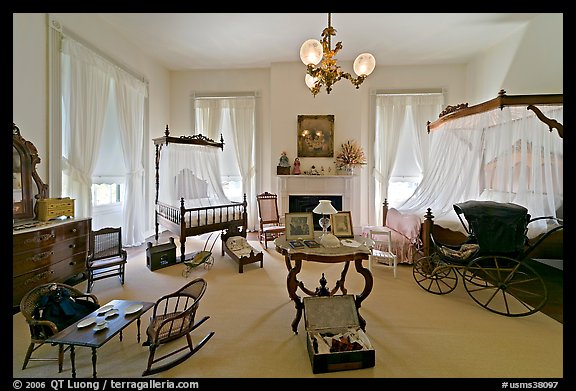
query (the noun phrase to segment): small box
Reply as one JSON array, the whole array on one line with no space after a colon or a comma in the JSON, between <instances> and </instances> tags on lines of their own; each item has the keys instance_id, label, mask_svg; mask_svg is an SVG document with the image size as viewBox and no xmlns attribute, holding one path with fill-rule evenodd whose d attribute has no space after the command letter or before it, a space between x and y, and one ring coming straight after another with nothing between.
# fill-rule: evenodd
<instances>
[{"instance_id":1,"label":"small box","mask_svg":"<svg viewBox=\"0 0 576 391\"><path fill-rule=\"evenodd\" d=\"M152 271L176 264L176 246L173 237L170 237L168 243L153 246L151 242L147 242L146 257L146 266Z\"/></svg>"},{"instance_id":2,"label":"small box","mask_svg":"<svg viewBox=\"0 0 576 391\"><path fill-rule=\"evenodd\" d=\"M72 218L74 217L74 202L75 200L68 197L63 198L46 198L37 200L38 212L38 219L42 221L46 221L60 217L64 216Z\"/></svg>"},{"instance_id":3,"label":"small box","mask_svg":"<svg viewBox=\"0 0 576 391\"><path fill-rule=\"evenodd\" d=\"M371 343L359 324L358 313L353 295L337 295L333 296L311 297L303 297L305 323L307 334L307 347L312 367L313 373L321 373L374 367L375 363L375 352ZM338 336L343 336L341 340Z\"/></svg>"},{"instance_id":4,"label":"small box","mask_svg":"<svg viewBox=\"0 0 576 391\"><path fill-rule=\"evenodd\" d=\"M277 166L277 175L290 175L290 167L287 167Z\"/></svg>"}]
</instances>

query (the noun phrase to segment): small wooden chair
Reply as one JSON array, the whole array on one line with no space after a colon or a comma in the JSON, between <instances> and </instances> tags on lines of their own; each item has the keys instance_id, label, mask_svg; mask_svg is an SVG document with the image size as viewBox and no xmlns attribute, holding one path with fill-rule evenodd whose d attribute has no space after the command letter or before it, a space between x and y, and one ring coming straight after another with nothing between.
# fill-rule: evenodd
<instances>
[{"instance_id":1,"label":"small wooden chair","mask_svg":"<svg viewBox=\"0 0 576 391\"><path fill-rule=\"evenodd\" d=\"M209 319L209 316L205 316L195 323L195 315L207 287L207 282L201 278L196 278L175 292L161 297L154 305L149 325L146 331L148 340L142 344L149 347L149 355L147 367L142 376L154 374L171 368L185 361L195 353L215 334L212 330L194 347L191 335L192 331ZM158 348L165 344L167 351L160 357L154 356ZM184 346L176 345L174 341L184 337L187 342ZM163 361L175 355L177 356L169 361ZM157 364L162 361L165 364Z\"/></svg>"},{"instance_id":2,"label":"small wooden chair","mask_svg":"<svg viewBox=\"0 0 576 391\"><path fill-rule=\"evenodd\" d=\"M92 294L86 294L78 290L71 286L61 283L47 283L36 287L26 293L22 298L20 304L20 311L24 317L30 329L31 340L23 363L22 370L24 370L30 361L58 361L59 372L62 372L64 353L68 348L64 349L64 345L59 345L58 357L47 357L49 358L32 357L32 353L42 346L47 338L59 332L60 331L54 322L47 320L41 318L41 298L56 289L63 289L74 299L86 300L92 302L97 306L99 303L97 297Z\"/></svg>"},{"instance_id":3,"label":"small wooden chair","mask_svg":"<svg viewBox=\"0 0 576 391\"><path fill-rule=\"evenodd\" d=\"M259 218L259 240L261 244L264 240L264 247L267 248L267 242L276 238L285 233L285 226L281 225L277 202L277 195L267 192L265 192L257 195Z\"/></svg>"},{"instance_id":4,"label":"small wooden chair","mask_svg":"<svg viewBox=\"0 0 576 391\"><path fill-rule=\"evenodd\" d=\"M369 259L369 269L371 272L373 262L376 262L380 266L393 269L394 277L395 279L397 276L397 256L392 251L391 246L392 242L391 231L387 230L369 230L369 238L374 242Z\"/></svg>"},{"instance_id":5,"label":"small wooden chair","mask_svg":"<svg viewBox=\"0 0 576 391\"><path fill-rule=\"evenodd\" d=\"M108 227L90 232L90 237L89 254L87 258L86 270L88 275L87 292L91 292L94 284L94 281L115 276L119 276L122 286L125 280L125 266L127 262L127 252L122 247L122 236L121 227Z\"/></svg>"}]
</instances>

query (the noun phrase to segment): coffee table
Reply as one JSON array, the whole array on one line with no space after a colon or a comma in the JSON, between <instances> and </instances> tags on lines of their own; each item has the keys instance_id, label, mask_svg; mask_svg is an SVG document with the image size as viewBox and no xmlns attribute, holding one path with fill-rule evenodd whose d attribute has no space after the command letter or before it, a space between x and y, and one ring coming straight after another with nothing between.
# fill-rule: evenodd
<instances>
[{"instance_id":1,"label":"coffee table","mask_svg":"<svg viewBox=\"0 0 576 391\"><path fill-rule=\"evenodd\" d=\"M355 304L358 311L363 300L368 297L373 287L373 277L369 269L363 267L363 260L369 259L371 240L362 236L355 236L354 240L359 246L355 247L341 246L334 248L329 248L322 246L315 248L304 247L292 248L284 236L275 239L276 251L283 255L288 270L287 283L287 288L289 296L294 302L296 310L296 316L291 325L294 333L298 333L297 328L303 312L303 301L297 293L298 288L309 296L332 296L339 290L346 295L345 281L350 262L354 262L356 271L364 277L364 287L361 293L355 296ZM320 281L323 287L312 290L305 287L303 282L298 280L297 276L301 270L303 261L325 263L345 263L339 279L332 290L328 290L325 286L326 282L323 275ZM361 328L365 330L366 322L358 312L358 316ZM315 232L315 239L319 244L321 232Z\"/></svg>"},{"instance_id":2,"label":"coffee table","mask_svg":"<svg viewBox=\"0 0 576 391\"><path fill-rule=\"evenodd\" d=\"M91 347L92 351L93 378L96 378L97 348L102 346L119 333L122 341L122 330L135 321L136 321L138 326L137 339L140 343L140 326L141 322L140 317L147 311L155 305L151 302L123 300L112 300L106 304L80 320L54 335L46 339L46 342L51 343L70 346L70 355L72 370L72 377L76 378L75 361L75 346ZM106 320L106 327L98 331L95 331L96 324L102 320ZM112 312L108 312L109 317L103 311L105 307L111 309L107 311L117 310L116 315ZM138 307L142 307L139 310L135 311Z\"/></svg>"}]
</instances>

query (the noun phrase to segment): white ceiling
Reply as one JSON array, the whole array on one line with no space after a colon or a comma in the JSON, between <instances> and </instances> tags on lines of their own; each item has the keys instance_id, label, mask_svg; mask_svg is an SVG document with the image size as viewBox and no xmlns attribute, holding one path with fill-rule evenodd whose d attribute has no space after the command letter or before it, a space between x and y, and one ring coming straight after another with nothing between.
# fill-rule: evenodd
<instances>
[{"instance_id":1,"label":"white ceiling","mask_svg":"<svg viewBox=\"0 0 576 391\"><path fill-rule=\"evenodd\" d=\"M299 62L299 50L302 43L311 37L320 40L322 31L328 24L328 14L318 13L100 13L99 16L109 23L130 41L171 70L255 68L269 67L272 62ZM340 40L343 47L336 57L341 61L351 61L361 52L370 52L375 56L377 65L425 65L469 62L470 58L493 46L528 24L539 13L333 13L331 23L336 30L336 36L332 38L332 47Z\"/></svg>"}]
</instances>

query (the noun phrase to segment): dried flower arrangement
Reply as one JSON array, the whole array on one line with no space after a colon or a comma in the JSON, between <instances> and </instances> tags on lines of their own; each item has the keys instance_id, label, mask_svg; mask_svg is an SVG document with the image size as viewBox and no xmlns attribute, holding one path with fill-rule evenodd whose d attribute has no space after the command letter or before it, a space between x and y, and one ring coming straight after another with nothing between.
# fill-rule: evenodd
<instances>
[{"instance_id":1,"label":"dried flower arrangement","mask_svg":"<svg viewBox=\"0 0 576 391\"><path fill-rule=\"evenodd\" d=\"M353 140L350 140L345 143L341 144L340 149L337 155L335 164L337 169L347 169L360 166L367 164L366 158L363 150L361 146L357 144L357 142Z\"/></svg>"}]
</instances>

